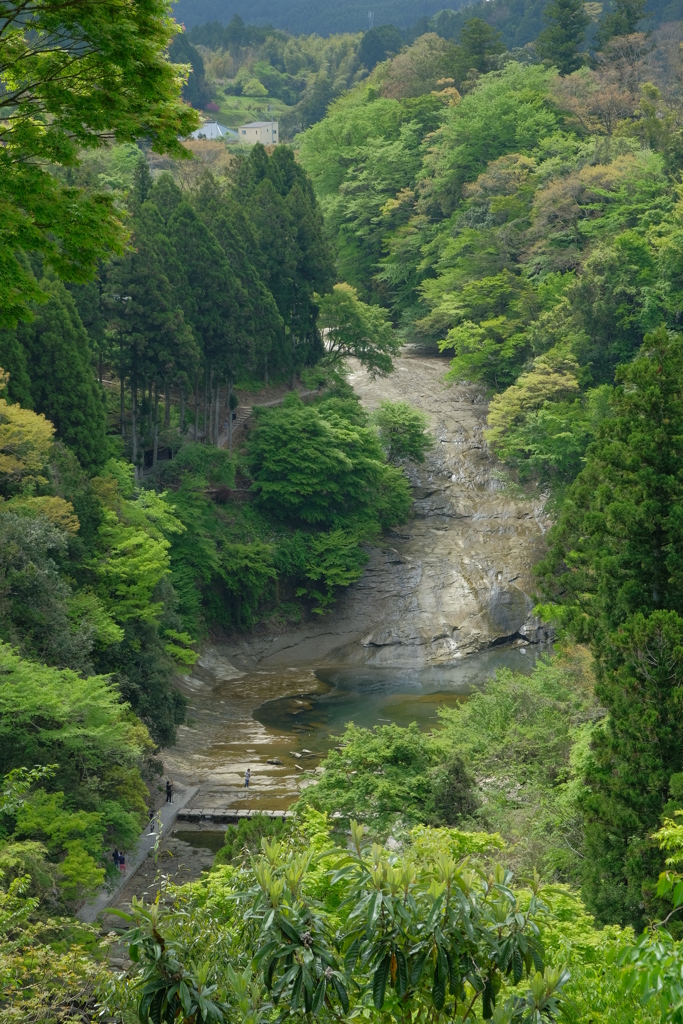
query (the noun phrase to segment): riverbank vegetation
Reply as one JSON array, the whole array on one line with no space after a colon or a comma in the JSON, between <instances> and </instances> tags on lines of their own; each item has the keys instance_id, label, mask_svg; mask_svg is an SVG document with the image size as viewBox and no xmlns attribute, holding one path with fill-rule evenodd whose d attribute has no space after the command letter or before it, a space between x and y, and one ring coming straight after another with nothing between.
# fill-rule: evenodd
<instances>
[{"instance_id":1,"label":"riverbank vegetation","mask_svg":"<svg viewBox=\"0 0 683 1024\"><path fill-rule=\"evenodd\" d=\"M681 30L678 24L644 34L639 4L604 12L590 56L584 7L550 4L537 46L513 51L484 19L437 19L411 40L388 31L334 40L301 40L234 24L206 64L236 92L274 91L297 111L298 150L259 147L186 172L189 150L178 141L198 120L179 96L184 74L165 55L186 54L162 2L134 12L48 4L11 8L2 48L0 428L0 1008L6 1020L245 1021L326 1018L616 1022L681 1020L679 929L682 785L680 510L683 351L680 333ZM473 381L490 400L487 440L519 485L545 497L554 522L538 575L541 613L561 630L558 651L525 676L502 672L460 707L441 712L438 730L349 727L299 801L294 824L232 833L215 871L192 887L163 889L166 909L134 907L128 939L134 964L124 976L110 971L97 935L67 915L105 880L113 844L131 848L148 814L158 746L172 743L186 710L174 678L193 664L204 636L250 627L262 617L329 614L337 593L361 576L368 546L411 513L405 460L423 461L433 443L423 417L409 406L384 403L370 418L346 383L344 361L353 356L372 374L388 373L403 341L440 349L450 379ZM237 395L267 391L245 430ZM193 69L198 106L207 81Z\"/></svg>"}]
</instances>

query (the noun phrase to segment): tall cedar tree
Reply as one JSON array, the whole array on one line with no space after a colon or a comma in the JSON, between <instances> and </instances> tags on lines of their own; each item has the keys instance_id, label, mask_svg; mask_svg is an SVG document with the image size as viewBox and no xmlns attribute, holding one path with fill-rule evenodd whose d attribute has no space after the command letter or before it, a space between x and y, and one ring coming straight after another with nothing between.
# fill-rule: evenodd
<instances>
[{"instance_id":1,"label":"tall cedar tree","mask_svg":"<svg viewBox=\"0 0 683 1024\"><path fill-rule=\"evenodd\" d=\"M683 601L683 340L661 328L647 336L639 357L618 371L611 416L604 421L587 453L586 466L569 489L558 522L549 533L550 553L538 569L545 591L561 604L560 619L578 639L591 641L598 663L601 699L611 714L604 733L597 734L588 791L582 800L586 819L586 899L602 920L641 922L643 892L656 881L659 860L646 854L648 833L656 826L668 798L669 777L682 769L683 729L679 728L682 677L680 665Z\"/></svg>"},{"instance_id":2,"label":"tall cedar tree","mask_svg":"<svg viewBox=\"0 0 683 1024\"><path fill-rule=\"evenodd\" d=\"M544 12L544 18L547 23L539 35L536 45L537 51L542 58L551 61L558 69L563 76L569 75L584 64L584 56L579 52L585 40L586 29L591 20L586 13L583 0L551 0Z\"/></svg>"},{"instance_id":3,"label":"tall cedar tree","mask_svg":"<svg viewBox=\"0 0 683 1024\"><path fill-rule=\"evenodd\" d=\"M204 64L200 53L189 41L185 33L181 32L174 37L169 48L169 58L173 63L191 65L191 70L187 82L183 85L182 92L183 98L193 107L200 110L205 108L212 98L212 91L206 79Z\"/></svg>"},{"instance_id":4,"label":"tall cedar tree","mask_svg":"<svg viewBox=\"0 0 683 1024\"><path fill-rule=\"evenodd\" d=\"M145 202L133 218L133 246L124 257L114 262L107 273L107 290L112 321L116 326L120 343L119 362L122 375L129 378L134 390L152 382L160 384L170 378L174 380L181 374L193 374L199 355L190 324L186 322L177 289L169 282L168 272L173 269L171 245L165 235L162 218L153 203Z\"/></svg>"},{"instance_id":5,"label":"tall cedar tree","mask_svg":"<svg viewBox=\"0 0 683 1024\"><path fill-rule=\"evenodd\" d=\"M599 665L596 694L609 713L603 728L595 731L579 804L584 820L583 897L601 922L643 927L649 918L662 917L662 907L657 905L655 889L659 873L665 869L664 856L650 836L661 824L661 818L681 807L683 759L683 619L674 611L656 611L647 616L639 613L627 619L622 627L610 635Z\"/></svg>"},{"instance_id":6,"label":"tall cedar tree","mask_svg":"<svg viewBox=\"0 0 683 1024\"><path fill-rule=\"evenodd\" d=\"M53 423L59 438L74 451L83 467L91 471L97 470L106 459L106 414L102 394L94 376L89 341L72 297L60 282L43 280L40 287L48 296L46 303L37 307L35 318L26 331L27 364L33 408Z\"/></svg>"},{"instance_id":7,"label":"tall cedar tree","mask_svg":"<svg viewBox=\"0 0 683 1024\"><path fill-rule=\"evenodd\" d=\"M287 147L279 146L269 159L263 146L256 144L236 175L237 197L249 208L260 251L260 273L272 293L286 327L286 355L290 371L295 372L321 352L317 323L317 308L314 293L324 294L331 287L333 280L332 258L324 237L322 215L306 172L295 162L293 152Z\"/></svg>"},{"instance_id":8,"label":"tall cedar tree","mask_svg":"<svg viewBox=\"0 0 683 1024\"><path fill-rule=\"evenodd\" d=\"M208 376L214 371L221 383L249 362L249 354L240 346L238 338L239 310L244 297L238 281L219 243L190 204L181 197L172 196L173 182L162 182L169 208L176 204L167 221L167 233L184 274L184 287L179 294L187 319L191 323L202 350L205 371Z\"/></svg>"},{"instance_id":9,"label":"tall cedar tree","mask_svg":"<svg viewBox=\"0 0 683 1024\"><path fill-rule=\"evenodd\" d=\"M241 345L252 354L254 368L267 374L268 365L274 370L277 365L270 357L282 336L284 325L273 296L262 278L258 268L258 243L252 226L245 213L228 189L222 189L208 173L202 180L195 199L195 206L201 218L220 244L240 286L240 310L236 326Z\"/></svg>"},{"instance_id":10,"label":"tall cedar tree","mask_svg":"<svg viewBox=\"0 0 683 1024\"><path fill-rule=\"evenodd\" d=\"M596 46L601 49L612 37L630 35L636 31L641 20L648 17L645 11L645 0L615 0L612 10L605 14L600 24L596 38Z\"/></svg>"}]
</instances>

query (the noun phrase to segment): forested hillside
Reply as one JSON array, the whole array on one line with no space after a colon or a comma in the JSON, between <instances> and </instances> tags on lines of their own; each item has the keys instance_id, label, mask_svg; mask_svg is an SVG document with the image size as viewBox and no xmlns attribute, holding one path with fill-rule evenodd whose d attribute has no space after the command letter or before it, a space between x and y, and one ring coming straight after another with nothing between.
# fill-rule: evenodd
<instances>
[{"instance_id":1,"label":"forested hillside","mask_svg":"<svg viewBox=\"0 0 683 1024\"><path fill-rule=\"evenodd\" d=\"M520 46L529 9L506 5L500 33L486 19L441 15L404 36L396 29L319 40L232 21L178 34L163 0L143 8L47 2L9 5L0 38L0 764L0 1011L3 1021L217 1024L323 1020L621 1024L681 1021L683 812L682 343L683 27L671 20L643 32L643 4L619 2L610 10L552 0L529 45ZM557 629L556 648L525 675L503 670L428 726L345 728L285 822L264 816L230 829L212 872L181 888L164 879L154 905L133 904L121 936L131 959L110 961L111 938L77 922L72 913L116 874L110 848L132 849L149 821L163 748L172 745L187 710L177 685L207 640L241 636L258 624L334 623L335 599L362 576L370 547L412 514L408 469L439 448L423 415L405 403L384 403L370 416L348 383L349 356L371 375L390 374L402 344L442 357L444 379L472 389L498 469L495 485L549 525L545 557L536 568L539 619ZM219 80L239 98L269 94L294 111L295 148L184 142L200 120L181 92L203 109ZM332 27L351 9L316 6ZM258 394L246 428L239 401ZM187 82L177 65L201 57ZM400 22L402 7L374 12Z\"/></svg>"},{"instance_id":2,"label":"forested hillside","mask_svg":"<svg viewBox=\"0 0 683 1024\"><path fill-rule=\"evenodd\" d=\"M297 34L314 33L325 36L332 33L365 31L368 27L368 12L372 11L375 25L392 24L405 28L413 24L418 18L431 15L439 11L443 5L437 0L378 0L372 6L353 0L335 4L327 0L256 0L251 4L236 0L226 4L219 0L177 0L173 7L174 17L189 28L206 22L217 21L227 24L234 14L255 25L269 24Z\"/></svg>"}]
</instances>

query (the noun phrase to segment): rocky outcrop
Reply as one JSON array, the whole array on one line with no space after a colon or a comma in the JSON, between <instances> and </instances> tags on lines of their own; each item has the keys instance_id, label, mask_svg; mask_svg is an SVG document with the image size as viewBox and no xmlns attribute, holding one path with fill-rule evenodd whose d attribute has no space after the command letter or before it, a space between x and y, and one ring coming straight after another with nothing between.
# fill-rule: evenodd
<instances>
[{"instance_id":1,"label":"rocky outcrop","mask_svg":"<svg viewBox=\"0 0 683 1024\"><path fill-rule=\"evenodd\" d=\"M547 525L541 503L510 492L483 438L487 407L479 388L467 385L448 385L443 381L447 365L443 359L404 355L389 378L372 381L360 367L355 367L350 381L370 411L383 400L406 401L426 412L437 443L422 467L408 466L415 497L412 519L387 537L381 547L371 549L363 577L341 595L335 607L319 620L278 636L264 634L242 638L224 651L241 668L271 669L329 662L417 668L448 663L466 655L515 638L536 642L549 638L548 630L532 615L533 565L543 553L543 535Z\"/></svg>"}]
</instances>

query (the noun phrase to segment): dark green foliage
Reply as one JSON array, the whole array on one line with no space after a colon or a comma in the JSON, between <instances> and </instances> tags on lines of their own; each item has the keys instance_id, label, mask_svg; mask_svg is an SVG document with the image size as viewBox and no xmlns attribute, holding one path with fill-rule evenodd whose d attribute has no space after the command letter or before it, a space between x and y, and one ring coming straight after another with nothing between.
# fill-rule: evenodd
<instances>
[{"instance_id":1,"label":"dark green foliage","mask_svg":"<svg viewBox=\"0 0 683 1024\"><path fill-rule=\"evenodd\" d=\"M361 63L368 71L372 71L377 64L401 51L404 41L402 35L394 25L380 25L364 34L358 52L358 57Z\"/></svg>"},{"instance_id":2,"label":"dark green foliage","mask_svg":"<svg viewBox=\"0 0 683 1024\"><path fill-rule=\"evenodd\" d=\"M453 752L434 774L433 783L434 817L437 822L450 826L458 825L475 814L479 806L474 780L461 756Z\"/></svg>"},{"instance_id":3,"label":"dark green foliage","mask_svg":"<svg viewBox=\"0 0 683 1024\"><path fill-rule=\"evenodd\" d=\"M204 22L224 25L228 16L235 12L226 28L223 45L230 39L236 45L246 46L264 37L270 24L295 33L317 33L324 36L334 32L360 32L368 29L368 5L360 0L349 0L343 5L327 0L306 0L302 3L283 3L278 0L256 0L252 3L234 0L228 10L216 0L181 0L175 10L175 16L190 28L193 41L209 45L198 33L207 27ZM432 14L440 9L440 0L422 0L417 9L413 0L382 0L374 6L375 20L408 28L416 19L416 13Z\"/></svg>"},{"instance_id":4,"label":"dark green foliage","mask_svg":"<svg viewBox=\"0 0 683 1024\"><path fill-rule=\"evenodd\" d=\"M205 108L212 98L212 92L206 80L204 65L201 55L191 43L185 33L181 32L174 37L169 47L169 59L176 64L190 64L191 68L188 80L182 89L183 98L194 107L201 110Z\"/></svg>"},{"instance_id":5,"label":"dark green foliage","mask_svg":"<svg viewBox=\"0 0 683 1024\"><path fill-rule=\"evenodd\" d=\"M324 237L322 217L308 176L296 162L292 150L279 145L270 159L260 144L253 147L249 156L240 169L237 180L237 195L249 208L251 221L259 249L258 271L263 281L272 293L285 326L285 334L276 354L276 364L294 373L321 356L322 350L317 331L317 307L314 296L331 288L333 271L330 252Z\"/></svg>"},{"instance_id":6,"label":"dark green foliage","mask_svg":"<svg viewBox=\"0 0 683 1024\"><path fill-rule=\"evenodd\" d=\"M62 668L85 670L89 667L93 643L92 631L86 623L73 627L69 619L69 599L72 591L59 569L59 563L67 554L67 536L41 516L34 518L4 510L0 504L0 639L16 645L23 655Z\"/></svg>"},{"instance_id":7,"label":"dark green foliage","mask_svg":"<svg viewBox=\"0 0 683 1024\"><path fill-rule=\"evenodd\" d=\"M10 400L19 403L23 408L32 409L33 405L27 355L27 344L30 334L30 327L22 323L14 329L8 329L0 331L0 367L10 375L7 391Z\"/></svg>"},{"instance_id":8,"label":"dark green foliage","mask_svg":"<svg viewBox=\"0 0 683 1024\"><path fill-rule=\"evenodd\" d=\"M609 40L616 36L626 36L636 32L640 24L644 19L652 17L652 11L646 11L646 0L613 0L611 8L606 11L599 26L596 38L596 47L602 49Z\"/></svg>"},{"instance_id":9,"label":"dark green foliage","mask_svg":"<svg viewBox=\"0 0 683 1024\"><path fill-rule=\"evenodd\" d=\"M681 540L683 406L679 389L683 367L683 340L662 328L647 336L642 351L632 363L620 369L611 402L612 415L604 421L586 454L586 466L569 489L557 523L550 533L550 554L538 569L546 591L560 603L555 613L574 635L592 640L599 665L598 695L611 715L602 731L594 734L593 757L587 769L588 786L580 800L586 819L585 899L601 919L640 924L662 859L646 838L655 829L669 797L669 778L683 768L678 721L681 628Z\"/></svg>"},{"instance_id":10,"label":"dark green foliage","mask_svg":"<svg viewBox=\"0 0 683 1024\"><path fill-rule=\"evenodd\" d=\"M275 819L264 814L256 816L251 819L240 821L238 825L231 825L226 829L224 846L218 852L214 861L214 866L223 864L248 863L251 857L261 852L261 839L278 840L284 839L292 832L292 826L288 823L281 819Z\"/></svg>"},{"instance_id":11,"label":"dark green foliage","mask_svg":"<svg viewBox=\"0 0 683 1024\"><path fill-rule=\"evenodd\" d=\"M578 800L585 819L583 890L587 904L600 920L641 927L651 916L659 916L654 889L659 872L664 870L663 855L649 835L657 829L665 812L669 815L681 805L676 780L683 768L683 621L676 612L656 611L647 616L640 613L628 618L601 648L601 659L596 694L610 713L604 727L593 735L591 757L586 766L585 786Z\"/></svg>"},{"instance_id":12,"label":"dark green foliage","mask_svg":"<svg viewBox=\"0 0 683 1024\"><path fill-rule=\"evenodd\" d=\"M95 493L91 480L82 468L73 452L62 444L53 445L49 467L50 482L55 494L71 503L79 521L79 533L68 538L70 552L86 556L92 555L94 548L98 529L104 519L102 506ZM78 571L74 565L72 571Z\"/></svg>"},{"instance_id":13,"label":"dark green foliage","mask_svg":"<svg viewBox=\"0 0 683 1024\"><path fill-rule=\"evenodd\" d=\"M123 700L127 701L135 713L145 724L156 742L165 747L175 742L176 726L184 721L187 700L174 686L175 665L165 651L156 623L137 622L133 621L125 625L125 635L122 642L106 649L98 660L98 670L110 673L117 684Z\"/></svg>"},{"instance_id":14,"label":"dark green foliage","mask_svg":"<svg viewBox=\"0 0 683 1024\"><path fill-rule=\"evenodd\" d=\"M106 457L105 434L105 412L103 398L94 377L90 344L73 299L61 283L44 280L40 286L48 296L47 301L36 309L35 319L25 330L25 343L27 347L27 364L33 408L47 417L55 426L59 438L72 449L83 466L90 471L100 468Z\"/></svg>"},{"instance_id":15,"label":"dark green foliage","mask_svg":"<svg viewBox=\"0 0 683 1024\"><path fill-rule=\"evenodd\" d=\"M551 0L544 10L545 27L536 41L536 48L540 56L555 65L562 75L567 75L578 69L586 59L580 52L585 40L586 29L590 21L581 0Z\"/></svg>"},{"instance_id":16,"label":"dark green foliage","mask_svg":"<svg viewBox=\"0 0 683 1024\"><path fill-rule=\"evenodd\" d=\"M458 54L457 58L459 81L465 79L473 68L481 74L491 70L491 58L505 51L506 47L499 32L484 20L477 17L468 17L460 29L458 37Z\"/></svg>"}]
</instances>

